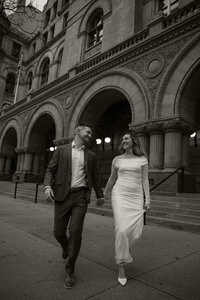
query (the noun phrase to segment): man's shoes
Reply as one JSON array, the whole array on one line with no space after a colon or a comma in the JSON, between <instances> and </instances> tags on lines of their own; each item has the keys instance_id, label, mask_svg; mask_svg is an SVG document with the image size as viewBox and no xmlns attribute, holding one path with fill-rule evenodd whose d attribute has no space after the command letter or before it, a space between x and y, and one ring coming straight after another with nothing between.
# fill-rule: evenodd
<instances>
[{"instance_id":1,"label":"man's shoes","mask_svg":"<svg viewBox=\"0 0 200 300\"><path fill-rule=\"evenodd\" d=\"M67 259L68 255L68 254L63 248L62 251L62 257L63 259Z\"/></svg>"},{"instance_id":2,"label":"man's shoes","mask_svg":"<svg viewBox=\"0 0 200 300\"><path fill-rule=\"evenodd\" d=\"M64 288L69 289L71 289L75 283L75 277L74 273L66 273L64 283Z\"/></svg>"}]
</instances>

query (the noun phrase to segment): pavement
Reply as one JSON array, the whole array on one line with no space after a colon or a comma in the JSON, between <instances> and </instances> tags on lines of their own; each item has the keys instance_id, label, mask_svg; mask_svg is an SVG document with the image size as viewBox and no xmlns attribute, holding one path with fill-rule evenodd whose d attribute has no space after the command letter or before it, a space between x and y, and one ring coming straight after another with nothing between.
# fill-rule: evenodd
<instances>
[{"instance_id":1,"label":"pavement","mask_svg":"<svg viewBox=\"0 0 200 300\"><path fill-rule=\"evenodd\" d=\"M53 235L53 204L35 204L27 200L15 199L0 194L0 300L80 300L84 299L103 300L167 300L171 299L194 300L200 299L200 235L151 225L145 226L142 237L131 251L134 259L132 263L127 266L128 283L124 287L117 283L117 269L114 258L114 222L113 218L87 213L84 226L82 246L76 265L76 285L70 290L66 290L63 285L65 276L64 263L61 257L61 250Z\"/></svg>"}]
</instances>

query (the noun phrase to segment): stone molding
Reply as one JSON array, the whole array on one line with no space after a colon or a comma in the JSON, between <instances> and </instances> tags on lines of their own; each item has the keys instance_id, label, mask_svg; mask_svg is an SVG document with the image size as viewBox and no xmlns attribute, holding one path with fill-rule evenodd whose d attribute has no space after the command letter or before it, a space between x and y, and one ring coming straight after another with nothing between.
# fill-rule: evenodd
<instances>
[{"instance_id":1,"label":"stone molding","mask_svg":"<svg viewBox=\"0 0 200 300\"><path fill-rule=\"evenodd\" d=\"M163 133L171 131L180 132L181 132L186 135L189 135L195 131L194 127L183 119L177 117L172 119L159 120L149 121L145 123L141 124L131 124L130 123L129 128L135 131L137 135L150 135L154 133Z\"/></svg>"}]
</instances>

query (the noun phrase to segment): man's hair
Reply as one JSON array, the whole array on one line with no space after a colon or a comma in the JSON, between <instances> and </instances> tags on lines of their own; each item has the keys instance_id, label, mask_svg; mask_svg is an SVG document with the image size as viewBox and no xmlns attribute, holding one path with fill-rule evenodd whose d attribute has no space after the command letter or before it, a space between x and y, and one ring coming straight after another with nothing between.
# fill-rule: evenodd
<instances>
[{"instance_id":1,"label":"man's hair","mask_svg":"<svg viewBox=\"0 0 200 300\"><path fill-rule=\"evenodd\" d=\"M91 127L89 125L81 123L82 124L79 124L75 127L74 134L75 135L81 130L87 127L91 129Z\"/></svg>"}]
</instances>

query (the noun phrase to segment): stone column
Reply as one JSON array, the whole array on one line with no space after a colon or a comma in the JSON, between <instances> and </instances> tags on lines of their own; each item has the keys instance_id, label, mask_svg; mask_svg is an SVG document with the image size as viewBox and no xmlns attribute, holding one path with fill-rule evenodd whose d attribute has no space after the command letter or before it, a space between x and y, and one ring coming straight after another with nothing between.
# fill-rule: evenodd
<instances>
[{"instance_id":1,"label":"stone column","mask_svg":"<svg viewBox=\"0 0 200 300\"><path fill-rule=\"evenodd\" d=\"M24 171L30 173L32 169L33 155L29 149L27 149L25 153L24 164Z\"/></svg>"},{"instance_id":2,"label":"stone column","mask_svg":"<svg viewBox=\"0 0 200 300\"><path fill-rule=\"evenodd\" d=\"M181 166L182 160L182 133L177 131L173 131L171 130L165 132L165 141L164 160L164 166L166 172L166 170L170 171L173 171Z\"/></svg>"},{"instance_id":3,"label":"stone column","mask_svg":"<svg viewBox=\"0 0 200 300\"><path fill-rule=\"evenodd\" d=\"M20 170L20 164L22 156L21 153L18 153L17 160L17 165L16 172L19 172Z\"/></svg>"},{"instance_id":4,"label":"stone column","mask_svg":"<svg viewBox=\"0 0 200 300\"><path fill-rule=\"evenodd\" d=\"M165 170L174 170L182 166L188 167L189 163L189 136L192 131L194 131L190 124L179 118L176 118L169 121L166 121L163 125L163 126L165 133L165 143L164 164Z\"/></svg>"},{"instance_id":5,"label":"stone column","mask_svg":"<svg viewBox=\"0 0 200 300\"><path fill-rule=\"evenodd\" d=\"M32 170L34 174L35 174L39 173L40 165L40 161L41 153L37 152L34 154L33 163L33 170Z\"/></svg>"},{"instance_id":6,"label":"stone column","mask_svg":"<svg viewBox=\"0 0 200 300\"><path fill-rule=\"evenodd\" d=\"M21 148L15 148L15 152L16 152L18 156L17 157L17 164L16 173L22 172L23 171L24 155L24 151L27 150L23 147L19 147Z\"/></svg>"},{"instance_id":7,"label":"stone column","mask_svg":"<svg viewBox=\"0 0 200 300\"><path fill-rule=\"evenodd\" d=\"M185 167L186 172L187 171L189 167L189 155L190 157L189 153L190 139L190 135L183 135L183 146L182 161L182 166Z\"/></svg>"},{"instance_id":8,"label":"stone column","mask_svg":"<svg viewBox=\"0 0 200 300\"><path fill-rule=\"evenodd\" d=\"M143 152L148 156L149 156L149 137L147 129L147 127L144 123L143 125L137 126L135 127L132 125L129 126L129 129L132 129L136 134L139 140L140 144L141 147Z\"/></svg>"},{"instance_id":9,"label":"stone column","mask_svg":"<svg viewBox=\"0 0 200 300\"><path fill-rule=\"evenodd\" d=\"M163 125L164 130L165 134L165 138L164 159L164 171L173 171L182 166L182 138L183 122L178 118L164 122Z\"/></svg>"},{"instance_id":10,"label":"stone column","mask_svg":"<svg viewBox=\"0 0 200 300\"><path fill-rule=\"evenodd\" d=\"M155 170L159 170L163 169L164 155L164 139L162 129L162 123L158 122L156 122L148 125L148 127L150 134L150 152L149 156L151 168L152 168Z\"/></svg>"}]
</instances>

